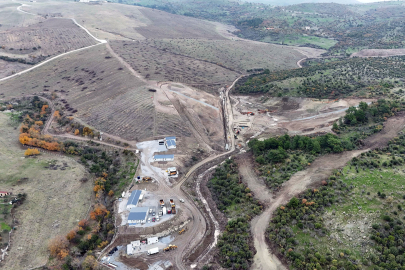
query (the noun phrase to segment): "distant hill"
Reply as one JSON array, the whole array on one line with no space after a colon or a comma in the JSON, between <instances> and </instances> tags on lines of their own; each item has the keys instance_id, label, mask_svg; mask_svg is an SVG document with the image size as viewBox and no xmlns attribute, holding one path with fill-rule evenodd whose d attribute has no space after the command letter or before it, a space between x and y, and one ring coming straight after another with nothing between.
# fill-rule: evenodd
<instances>
[{"instance_id":1,"label":"distant hill","mask_svg":"<svg viewBox=\"0 0 405 270\"><path fill-rule=\"evenodd\" d=\"M266 4L283 6L299 4L304 3L329 3L348 4L361 4L361 2L354 0L250 0L245 2L263 3Z\"/></svg>"}]
</instances>

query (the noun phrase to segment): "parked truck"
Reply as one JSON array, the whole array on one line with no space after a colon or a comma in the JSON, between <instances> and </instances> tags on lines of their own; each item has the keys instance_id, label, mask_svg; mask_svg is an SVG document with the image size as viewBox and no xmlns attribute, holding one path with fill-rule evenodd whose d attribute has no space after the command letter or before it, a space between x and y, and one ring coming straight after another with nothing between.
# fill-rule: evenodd
<instances>
[{"instance_id":1,"label":"parked truck","mask_svg":"<svg viewBox=\"0 0 405 270\"><path fill-rule=\"evenodd\" d=\"M175 205L172 205L172 212L171 210L172 214L176 214L176 210Z\"/></svg>"},{"instance_id":2,"label":"parked truck","mask_svg":"<svg viewBox=\"0 0 405 270\"><path fill-rule=\"evenodd\" d=\"M160 201L160 206L163 208L165 205L164 201L162 198Z\"/></svg>"},{"instance_id":3,"label":"parked truck","mask_svg":"<svg viewBox=\"0 0 405 270\"><path fill-rule=\"evenodd\" d=\"M158 253L159 253L159 248L157 247L155 248L153 248L147 251L148 255L152 255Z\"/></svg>"},{"instance_id":4,"label":"parked truck","mask_svg":"<svg viewBox=\"0 0 405 270\"><path fill-rule=\"evenodd\" d=\"M172 199L170 199L170 205L174 205L174 200Z\"/></svg>"}]
</instances>

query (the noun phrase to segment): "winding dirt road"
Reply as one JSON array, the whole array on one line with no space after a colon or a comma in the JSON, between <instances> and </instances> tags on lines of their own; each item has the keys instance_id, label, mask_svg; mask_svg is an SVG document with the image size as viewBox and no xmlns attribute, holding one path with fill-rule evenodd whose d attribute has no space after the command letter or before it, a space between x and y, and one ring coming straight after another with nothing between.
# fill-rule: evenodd
<instances>
[{"instance_id":1,"label":"winding dirt road","mask_svg":"<svg viewBox=\"0 0 405 270\"><path fill-rule=\"evenodd\" d=\"M384 146L402 130L404 129L405 123L405 117L403 113L387 120L382 131L372 136L365 140L365 147L360 150L351 151L338 154L330 154L322 156L314 161L310 167L293 175L288 181L284 183L281 189L274 198L262 180L260 180L253 171L249 159L244 155L238 158L239 167L239 171L242 176L244 181L252 191L255 197L259 199L265 206L265 211L260 215L254 218L252 221L251 227L254 240L254 245L257 252L254 257L254 261L252 269L259 270L270 270L287 269L277 257L269 251L265 238L265 233L273 213L279 206L286 203L293 197L299 194L315 184L317 184L322 180L326 179L335 169L342 168L348 161L364 152L380 147Z\"/></svg>"}]
</instances>

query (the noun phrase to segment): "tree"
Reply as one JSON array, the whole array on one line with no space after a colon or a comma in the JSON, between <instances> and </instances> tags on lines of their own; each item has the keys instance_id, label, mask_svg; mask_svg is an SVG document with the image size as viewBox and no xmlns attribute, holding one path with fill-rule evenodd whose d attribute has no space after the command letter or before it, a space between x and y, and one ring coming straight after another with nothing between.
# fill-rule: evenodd
<instances>
[{"instance_id":1,"label":"tree","mask_svg":"<svg viewBox=\"0 0 405 270\"><path fill-rule=\"evenodd\" d=\"M48 247L48 248L50 252L51 256L60 258L64 256L66 257L65 254L69 244L68 240L63 236L59 235L50 240Z\"/></svg>"},{"instance_id":2,"label":"tree","mask_svg":"<svg viewBox=\"0 0 405 270\"><path fill-rule=\"evenodd\" d=\"M90 255L86 257L82 264L83 269L88 270L96 269L98 264L97 261L94 256Z\"/></svg>"},{"instance_id":3,"label":"tree","mask_svg":"<svg viewBox=\"0 0 405 270\"><path fill-rule=\"evenodd\" d=\"M40 153L40 151L39 150L34 148L35 149L30 149L30 148L26 150L24 154L26 156L30 156L39 155Z\"/></svg>"},{"instance_id":4,"label":"tree","mask_svg":"<svg viewBox=\"0 0 405 270\"><path fill-rule=\"evenodd\" d=\"M61 115L60 117L60 113L57 109L54 113L54 117L58 119L60 119Z\"/></svg>"},{"instance_id":5,"label":"tree","mask_svg":"<svg viewBox=\"0 0 405 270\"><path fill-rule=\"evenodd\" d=\"M87 227L89 223L87 219L81 219L83 220L79 221L78 225L83 228Z\"/></svg>"},{"instance_id":6,"label":"tree","mask_svg":"<svg viewBox=\"0 0 405 270\"><path fill-rule=\"evenodd\" d=\"M366 111L368 108L368 104L367 103L362 101L362 102L359 103L359 107L361 110Z\"/></svg>"},{"instance_id":7,"label":"tree","mask_svg":"<svg viewBox=\"0 0 405 270\"><path fill-rule=\"evenodd\" d=\"M101 218L105 215L108 215L109 213L104 205L100 204L97 204L94 209L90 214L91 219L95 220L99 218Z\"/></svg>"},{"instance_id":8,"label":"tree","mask_svg":"<svg viewBox=\"0 0 405 270\"><path fill-rule=\"evenodd\" d=\"M74 133L75 135L79 135L80 133L79 129L76 129Z\"/></svg>"},{"instance_id":9,"label":"tree","mask_svg":"<svg viewBox=\"0 0 405 270\"><path fill-rule=\"evenodd\" d=\"M108 194L108 196L112 197L114 195L114 191L112 190L110 190Z\"/></svg>"},{"instance_id":10,"label":"tree","mask_svg":"<svg viewBox=\"0 0 405 270\"><path fill-rule=\"evenodd\" d=\"M334 121L332 130L336 132L337 130L338 132L339 128L337 122L335 122Z\"/></svg>"},{"instance_id":11,"label":"tree","mask_svg":"<svg viewBox=\"0 0 405 270\"><path fill-rule=\"evenodd\" d=\"M74 230L76 229L72 230L67 234L67 237L66 235L67 240L71 241L72 240L76 237L76 230Z\"/></svg>"}]
</instances>

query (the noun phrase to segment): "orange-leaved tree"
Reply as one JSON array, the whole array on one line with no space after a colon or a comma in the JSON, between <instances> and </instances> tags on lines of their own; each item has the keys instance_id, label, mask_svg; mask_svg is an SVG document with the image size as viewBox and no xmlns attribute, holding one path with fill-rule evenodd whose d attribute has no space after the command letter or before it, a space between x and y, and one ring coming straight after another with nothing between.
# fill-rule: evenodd
<instances>
[{"instance_id":1,"label":"orange-leaved tree","mask_svg":"<svg viewBox=\"0 0 405 270\"><path fill-rule=\"evenodd\" d=\"M95 220L98 219L102 219L104 216L109 214L109 210L108 212L105 206L101 204L97 204L96 206L95 204L94 210L90 214L91 219Z\"/></svg>"},{"instance_id":2,"label":"orange-leaved tree","mask_svg":"<svg viewBox=\"0 0 405 270\"><path fill-rule=\"evenodd\" d=\"M57 117L55 118L60 119L61 115L60 117L60 113L57 109L54 113L54 117Z\"/></svg>"},{"instance_id":3,"label":"orange-leaved tree","mask_svg":"<svg viewBox=\"0 0 405 270\"><path fill-rule=\"evenodd\" d=\"M43 105L41 111L40 115L41 114L42 115L46 114L46 110L47 110L49 106L47 105Z\"/></svg>"},{"instance_id":4,"label":"orange-leaved tree","mask_svg":"<svg viewBox=\"0 0 405 270\"><path fill-rule=\"evenodd\" d=\"M50 240L48 247L48 248L50 252L51 256L55 257L62 258L66 257L68 254L67 247L68 249L69 244L68 240L63 236L59 235ZM67 255L66 253L67 250Z\"/></svg>"},{"instance_id":5,"label":"orange-leaved tree","mask_svg":"<svg viewBox=\"0 0 405 270\"><path fill-rule=\"evenodd\" d=\"M40 153L40 151L39 150L34 148L35 149L30 149L30 148L26 150L24 154L26 156L30 156L39 155Z\"/></svg>"},{"instance_id":6,"label":"orange-leaved tree","mask_svg":"<svg viewBox=\"0 0 405 270\"><path fill-rule=\"evenodd\" d=\"M76 237L77 233L77 229L74 229L70 231L66 236L67 240L71 241L72 240Z\"/></svg>"}]
</instances>

